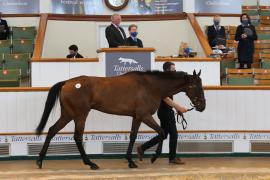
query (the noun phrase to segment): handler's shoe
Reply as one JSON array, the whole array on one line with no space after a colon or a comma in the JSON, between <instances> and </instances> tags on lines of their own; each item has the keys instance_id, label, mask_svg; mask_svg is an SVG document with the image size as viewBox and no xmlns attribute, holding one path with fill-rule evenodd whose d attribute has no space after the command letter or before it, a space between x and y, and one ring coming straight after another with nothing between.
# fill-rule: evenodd
<instances>
[{"instance_id":1,"label":"handler's shoe","mask_svg":"<svg viewBox=\"0 0 270 180\"><path fill-rule=\"evenodd\" d=\"M137 154L140 161L144 160L143 159L144 152L141 146L141 145L137 147Z\"/></svg>"},{"instance_id":2,"label":"handler's shoe","mask_svg":"<svg viewBox=\"0 0 270 180\"><path fill-rule=\"evenodd\" d=\"M175 159L169 160L169 164L178 165L182 165L186 163L180 160L182 159L178 158L173 158Z\"/></svg>"}]
</instances>

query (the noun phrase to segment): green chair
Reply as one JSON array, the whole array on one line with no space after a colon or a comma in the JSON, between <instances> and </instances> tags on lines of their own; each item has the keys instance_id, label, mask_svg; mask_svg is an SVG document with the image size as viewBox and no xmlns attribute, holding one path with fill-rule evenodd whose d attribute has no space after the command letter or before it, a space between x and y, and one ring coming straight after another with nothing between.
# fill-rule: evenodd
<instances>
[{"instance_id":1,"label":"green chair","mask_svg":"<svg viewBox=\"0 0 270 180\"><path fill-rule=\"evenodd\" d=\"M2 69L2 66L4 58L4 54L0 54L0 69Z\"/></svg>"},{"instance_id":2,"label":"green chair","mask_svg":"<svg viewBox=\"0 0 270 180\"><path fill-rule=\"evenodd\" d=\"M21 76L22 78L27 77L29 77L29 66L30 54L28 53L25 53L21 54L4 54L3 68L4 67L6 69L20 69L21 71Z\"/></svg>"},{"instance_id":3,"label":"green chair","mask_svg":"<svg viewBox=\"0 0 270 180\"><path fill-rule=\"evenodd\" d=\"M20 86L20 79L21 71L18 69L7 69L3 70L0 70L0 87L16 87Z\"/></svg>"},{"instance_id":4,"label":"green chair","mask_svg":"<svg viewBox=\"0 0 270 180\"><path fill-rule=\"evenodd\" d=\"M28 39L13 39L12 52L15 53L33 53L34 46L33 41L34 40Z\"/></svg>"},{"instance_id":5,"label":"green chair","mask_svg":"<svg viewBox=\"0 0 270 180\"><path fill-rule=\"evenodd\" d=\"M221 76L223 76L223 78L226 73L226 69L228 68L232 69L236 68L235 65L236 67L235 62L235 60L221 60L220 64Z\"/></svg>"},{"instance_id":6,"label":"green chair","mask_svg":"<svg viewBox=\"0 0 270 180\"><path fill-rule=\"evenodd\" d=\"M258 34L258 39L261 40L270 40L270 34Z\"/></svg>"},{"instance_id":7,"label":"green chair","mask_svg":"<svg viewBox=\"0 0 270 180\"><path fill-rule=\"evenodd\" d=\"M0 40L0 54L9 53L10 53L11 47L11 41L9 40Z\"/></svg>"},{"instance_id":8,"label":"green chair","mask_svg":"<svg viewBox=\"0 0 270 180\"><path fill-rule=\"evenodd\" d=\"M242 86L247 85L254 85L254 78L252 77L242 77L238 76L240 77L227 77L227 78L226 80L228 85L244 85Z\"/></svg>"},{"instance_id":9,"label":"green chair","mask_svg":"<svg viewBox=\"0 0 270 180\"><path fill-rule=\"evenodd\" d=\"M226 79L227 85L253 85L254 83L253 70L251 69L231 69L227 68L226 71Z\"/></svg>"},{"instance_id":10,"label":"green chair","mask_svg":"<svg viewBox=\"0 0 270 180\"><path fill-rule=\"evenodd\" d=\"M259 11L257 10L243 10L243 13L245 13L249 15L250 16L254 16L259 15Z\"/></svg>"},{"instance_id":11,"label":"green chair","mask_svg":"<svg viewBox=\"0 0 270 180\"><path fill-rule=\"evenodd\" d=\"M260 24L259 20L252 20L251 23L253 26L258 26Z\"/></svg>"},{"instance_id":12,"label":"green chair","mask_svg":"<svg viewBox=\"0 0 270 180\"><path fill-rule=\"evenodd\" d=\"M36 28L33 26L29 26L31 27L11 27L12 34L12 38L15 39L30 39L34 40L35 38L36 32Z\"/></svg>"},{"instance_id":13,"label":"green chair","mask_svg":"<svg viewBox=\"0 0 270 180\"><path fill-rule=\"evenodd\" d=\"M262 60L261 63L261 68L264 69L270 69L270 61L268 60Z\"/></svg>"},{"instance_id":14,"label":"green chair","mask_svg":"<svg viewBox=\"0 0 270 180\"><path fill-rule=\"evenodd\" d=\"M19 53L17 54L4 54L3 57L5 60L20 60L29 61L31 57L31 54L29 53Z\"/></svg>"},{"instance_id":15,"label":"green chair","mask_svg":"<svg viewBox=\"0 0 270 180\"><path fill-rule=\"evenodd\" d=\"M262 16L270 16L270 11L261 11L260 14Z\"/></svg>"},{"instance_id":16,"label":"green chair","mask_svg":"<svg viewBox=\"0 0 270 180\"><path fill-rule=\"evenodd\" d=\"M29 65L28 61L12 60L5 60L3 64L3 68L6 69L20 69L21 71L21 78L24 78L29 77Z\"/></svg>"}]
</instances>

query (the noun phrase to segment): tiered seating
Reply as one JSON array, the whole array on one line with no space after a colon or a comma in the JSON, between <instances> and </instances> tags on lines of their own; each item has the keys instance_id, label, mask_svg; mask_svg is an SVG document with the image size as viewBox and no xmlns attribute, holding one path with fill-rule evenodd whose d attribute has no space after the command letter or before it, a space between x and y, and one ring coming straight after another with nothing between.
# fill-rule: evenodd
<instances>
[{"instance_id":1,"label":"tiered seating","mask_svg":"<svg viewBox=\"0 0 270 180\"><path fill-rule=\"evenodd\" d=\"M28 77L29 73L29 67L30 53L23 53L21 54L4 54L3 60L4 58L3 67L5 69L20 69L21 71L21 78Z\"/></svg>"},{"instance_id":2,"label":"tiered seating","mask_svg":"<svg viewBox=\"0 0 270 180\"><path fill-rule=\"evenodd\" d=\"M262 6L258 7L260 8L260 24L263 26L269 26L270 24L270 7L268 6Z\"/></svg>"},{"instance_id":3,"label":"tiered seating","mask_svg":"<svg viewBox=\"0 0 270 180\"><path fill-rule=\"evenodd\" d=\"M265 69L270 69L270 52L262 52L260 53L261 63L261 67Z\"/></svg>"},{"instance_id":4,"label":"tiered seating","mask_svg":"<svg viewBox=\"0 0 270 180\"><path fill-rule=\"evenodd\" d=\"M270 6L261 6L259 7L260 11L260 15L263 16L270 16Z\"/></svg>"},{"instance_id":5,"label":"tiered seating","mask_svg":"<svg viewBox=\"0 0 270 180\"><path fill-rule=\"evenodd\" d=\"M270 85L270 69L254 69L253 74L254 72L254 84L257 85Z\"/></svg>"},{"instance_id":6,"label":"tiered seating","mask_svg":"<svg viewBox=\"0 0 270 180\"><path fill-rule=\"evenodd\" d=\"M20 78L25 78L29 77L30 72L29 65L29 61L33 52L34 48L34 43L36 32L35 27L10 27L11 32L11 36L9 40L4 40L0 41L0 62L1 60L0 67L1 68L0 75L0 86L20 86Z\"/></svg>"},{"instance_id":7,"label":"tiered seating","mask_svg":"<svg viewBox=\"0 0 270 180\"><path fill-rule=\"evenodd\" d=\"M13 39L13 44L12 53L32 53L34 48L33 40L31 39Z\"/></svg>"},{"instance_id":8,"label":"tiered seating","mask_svg":"<svg viewBox=\"0 0 270 180\"><path fill-rule=\"evenodd\" d=\"M35 38L36 31L35 27L31 26L32 27L11 27L12 37L14 39L30 39L34 40Z\"/></svg>"},{"instance_id":9,"label":"tiered seating","mask_svg":"<svg viewBox=\"0 0 270 180\"><path fill-rule=\"evenodd\" d=\"M227 67L226 72L226 83L229 85L253 85L254 81L253 74L253 70L251 69L228 69Z\"/></svg>"},{"instance_id":10,"label":"tiered seating","mask_svg":"<svg viewBox=\"0 0 270 180\"><path fill-rule=\"evenodd\" d=\"M264 52L270 51L270 27L256 27L256 30L258 34L259 39L261 39L262 40L255 41L255 49L254 58L254 62L252 65L253 68L259 68L260 66L260 53L266 51ZM229 34L229 38L227 41L227 47L230 47L237 48L237 44L238 42L234 40L235 33L236 27L234 26L229 26L228 29Z\"/></svg>"},{"instance_id":11,"label":"tiered seating","mask_svg":"<svg viewBox=\"0 0 270 180\"><path fill-rule=\"evenodd\" d=\"M0 56L5 53L10 53L11 51L11 41L9 40L0 40Z\"/></svg>"},{"instance_id":12,"label":"tiered seating","mask_svg":"<svg viewBox=\"0 0 270 180\"><path fill-rule=\"evenodd\" d=\"M254 63L252 64L252 68L260 68L260 67L263 63L259 62L261 61L260 53L263 52L269 52L270 54L270 6L259 6L261 7L255 6L243 6L242 9L243 13L246 13L250 15L252 22L252 24L256 26L256 30L258 35L258 41L255 42L255 44ZM237 42L234 40L236 31L236 26L226 26L227 34L227 47L233 48L237 49ZM232 66L228 66L229 69Z\"/></svg>"},{"instance_id":13,"label":"tiered seating","mask_svg":"<svg viewBox=\"0 0 270 180\"><path fill-rule=\"evenodd\" d=\"M227 85L270 85L270 69L231 69L227 68L226 71L226 81Z\"/></svg>"}]
</instances>

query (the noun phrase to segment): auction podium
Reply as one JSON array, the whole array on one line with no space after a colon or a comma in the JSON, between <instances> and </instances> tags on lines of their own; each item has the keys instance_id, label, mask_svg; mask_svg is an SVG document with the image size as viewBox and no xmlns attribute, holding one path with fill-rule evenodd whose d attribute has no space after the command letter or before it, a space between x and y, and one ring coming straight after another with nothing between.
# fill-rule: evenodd
<instances>
[{"instance_id":1,"label":"auction podium","mask_svg":"<svg viewBox=\"0 0 270 180\"><path fill-rule=\"evenodd\" d=\"M119 48L102 48L97 50L99 61L100 63L104 63L105 76L107 77L116 76L123 74L130 71L144 71L151 70L154 63L155 55L154 56L155 49L153 48L142 48L126 47L123 47Z\"/></svg>"}]
</instances>

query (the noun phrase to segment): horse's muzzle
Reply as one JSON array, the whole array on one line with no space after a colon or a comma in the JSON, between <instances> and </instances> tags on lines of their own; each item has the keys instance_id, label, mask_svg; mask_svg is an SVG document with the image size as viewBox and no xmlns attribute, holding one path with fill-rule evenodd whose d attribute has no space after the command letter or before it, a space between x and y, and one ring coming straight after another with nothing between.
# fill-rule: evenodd
<instances>
[{"instance_id":1,"label":"horse's muzzle","mask_svg":"<svg viewBox=\"0 0 270 180\"><path fill-rule=\"evenodd\" d=\"M195 109L200 112L203 112L205 109L206 105L205 100L203 101L198 101L195 106Z\"/></svg>"}]
</instances>

